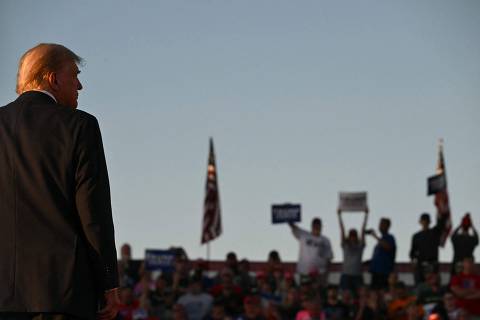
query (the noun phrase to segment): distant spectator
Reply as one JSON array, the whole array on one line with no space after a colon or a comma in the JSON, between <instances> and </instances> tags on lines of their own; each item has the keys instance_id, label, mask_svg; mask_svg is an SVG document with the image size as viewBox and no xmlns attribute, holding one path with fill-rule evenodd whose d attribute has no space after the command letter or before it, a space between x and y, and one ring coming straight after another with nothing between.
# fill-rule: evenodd
<instances>
[{"instance_id":1,"label":"distant spectator","mask_svg":"<svg viewBox=\"0 0 480 320\"><path fill-rule=\"evenodd\" d=\"M463 261L463 269L461 273L453 276L451 282L451 289L457 298L456 302L458 307L465 309L470 314L476 316L480 316L480 276L476 274L474 269L475 267L472 257L465 257Z\"/></svg>"},{"instance_id":2,"label":"distant spectator","mask_svg":"<svg viewBox=\"0 0 480 320\"><path fill-rule=\"evenodd\" d=\"M358 310L358 306L354 297L354 293L351 292L353 291L347 290L342 290L341 293L341 301L344 306L346 311L346 315L345 319L354 319L356 314Z\"/></svg>"},{"instance_id":3,"label":"distant spectator","mask_svg":"<svg viewBox=\"0 0 480 320\"><path fill-rule=\"evenodd\" d=\"M140 308L140 301L134 298L133 292L132 288L128 287L122 287L119 294L120 302L118 318L122 320L134 320L133 316L136 311Z\"/></svg>"},{"instance_id":4,"label":"distant spectator","mask_svg":"<svg viewBox=\"0 0 480 320\"><path fill-rule=\"evenodd\" d=\"M235 252L228 252L226 256L226 262L225 260L226 267L230 269L233 272L235 283L237 279L238 274L239 276L239 271L238 260Z\"/></svg>"},{"instance_id":5,"label":"distant spectator","mask_svg":"<svg viewBox=\"0 0 480 320\"><path fill-rule=\"evenodd\" d=\"M220 299L215 299L211 310L210 315L205 318L207 320L232 320L232 318L228 316L227 315L225 309L224 302Z\"/></svg>"},{"instance_id":6,"label":"distant spectator","mask_svg":"<svg viewBox=\"0 0 480 320\"><path fill-rule=\"evenodd\" d=\"M294 287L290 287L284 297L280 306L280 311L284 319L294 319L296 315L299 311L301 307L300 303L300 299L298 290Z\"/></svg>"},{"instance_id":7,"label":"distant spectator","mask_svg":"<svg viewBox=\"0 0 480 320\"><path fill-rule=\"evenodd\" d=\"M249 292L250 288L254 286L255 286L255 279L250 274L250 262L246 259L242 259L239 263L238 268L239 272L238 277L239 281L238 285L240 286L243 292Z\"/></svg>"},{"instance_id":8,"label":"distant spectator","mask_svg":"<svg viewBox=\"0 0 480 320\"><path fill-rule=\"evenodd\" d=\"M299 241L300 248L299 253L299 259L297 265L297 272L303 275L307 275L313 272L317 272L319 275L321 283L324 287L327 283L328 277L328 268L330 263L333 258L333 253L329 239L321 234L322 228L322 221L318 218L313 218L311 225L311 232L302 229L292 223L289 224L294 237Z\"/></svg>"},{"instance_id":9,"label":"distant spectator","mask_svg":"<svg viewBox=\"0 0 480 320\"><path fill-rule=\"evenodd\" d=\"M244 311L244 313L236 319L241 320L264 320L265 318L263 315L263 311L260 299L258 296L254 295L249 295L244 298L244 299L243 305Z\"/></svg>"},{"instance_id":10,"label":"distant spectator","mask_svg":"<svg viewBox=\"0 0 480 320\"><path fill-rule=\"evenodd\" d=\"M265 271L264 271L268 281L274 291L278 289L281 284L283 276L283 268L281 259L279 254L277 250L273 250L269 252L268 258Z\"/></svg>"},{"instance_id":11,"label":"distant spectator","mask_svg":"<svg viewBox=\"0 0 480 320\"><path fill-rule=\"evenodd\" d=\"M186 312L189 320L201 320L205 318L209 313L212 305L213 299L211 295L202 291L202 277L197 275L191 279L188 292L180 297L177 302L178 303L184 306Z\"/></svg>"},{"instance_id":12,"label":"distant spectator","mask_svg":"<svg viewBox=\"0 0 480 320\"><path fill-rule=\"evenodd\" d=\"M258 293L261 299L262 305L266 306L270 303L268 302L280 303L281 299L281 297L275 293L275 292L272 285L268 280L267 276L262 272L258 272L256 280Z\"/></svg>"},{"instance_id":13,"label":"distant spectator","mask_svg":"<svg viewBox=\"0 0 480 320\"><path fill-rule=\"evenodd\" d=\"M407 305L406 308L406 320L421 320L423 319L434 320L430 318L433 317L434 319L441 316L438 312L428 315L428 319L426 317L423 310L421 306L419 306L414 302L413 301ZM437 320L446 320L448 319L439 318Z\"/></svg>"},{"instance_id":14,"label":"distant spectator","mask_svg":"<svg viewBox=\"0 0 480 320\"><path fill-rule=\"evenodd\" d=\"M359 287L363 285L362 260L363 253L365 246L365 230L368 217L368 208L365 212L364 218L360 235L360 239L356 229L350 229L347 237L345 233L345 229L342 217L342 213L340 209L337 210L340 228L341 240L341 244L343 252L343 257L342 272L340 282L340 286L342 290L350 290L355 293Z\"/></svg>"},{"instance_id":15,"label":"distant spectator","mask_svg":"<svg viewBox=\"0 0 480 320\"><path fill-rule=\"evenodd\" d=\"M216 285L211 289L211 293L215 299L220 299L224 302L225 310L228 316L234 317L239 315L242 311L243 297L241 288L233 283L233 272L228 268L226 268L221 271L220 277L221 281L218 285Z\"/></svg>"},{"instance_id":16,"label":"distant spectator","mask_svg":"<svg viewBox=\"0 0 480 320\"><path fill-rule=\"evenodd\" d=\"M461 267L464 258L468 257L472 257L475 249L479 243L479 239L477 231L473 225L471 218L469 213L466 213L462 220L460 225L456 228L451 237L451 241L453 246L453 253L454 253L452 265L452 274L455 274L461 272ZM472 230L472 234L469 233L470 228Z\"/></svg>"},{"instance_id":17,"label":"distant spectator","mask_svg":"<svg viewBox=\"0 0 480 320\"><path fill-rule=\"evenodd\" d=\"M175 300L169 282L169 278L165 274L161 274L156 278L153 290L150 292L149 297L152 314L156 316L161 319L169 318Z\"/></svg>"},{"instance_id":18,"label":"distant spectator","mask_svg":"<svg viewBox=\"0 0 480 320\"><path fill-rule=\"evenodd\" d=\"M374 290L362 289L359 293L359 310L354 320L382 320L386 319L387 312L386 307L383 303L378 291Z\"/></svg>"},{"instance_id":19,"label":"distant spectator","mask_svg":"<svg viewBox=\"0 0 480 320\"><path fill-rule=\"evenodd\" d=\"M343 303L343 302L339 300L338 291L338 287L330 284L327 288L327 296L326 301L323 307L324 312L328 320L340 320L345 319L348 315L348 311L347 307Z\"/></svg>"},{"instance_id":20,"label":"distant spectator","mask_svg":"<svg viewBox=\"0 0 480 320\"><path fill-rule=\"evenodd\" d=\"M277 291L280 296L283 300L287 296L290 289L292 288L296 288L296 284L294 274L290 272L285 272L283 276L283 279L281 283L279 288L277 288Z\"/></svg>"},{"instance_id":21,"label":"distant spectator","mask_svg":"<svg viewBox=\"0 0 480 320\"><path fill-rule=\"evenodd\" d=\"M422 213L420 217L419 222L421 226L422 230L416 233L412 236L411 248L409 255L414 267L414 274L415 284L417 285L425 280L425 276L426 272L438 272L438 264L439 248L441 244L441 238L446 220L445 216L440 216L443 218L438 218L435 227L430 228L430 215L427 213Z\"/></svg>"},{"instance_id":22,"label":"distant spectator","mask_svg":"<svg viewBox=\"0 0 480 320\"><path fill-rule=\"evenodd\" d=\"M189 320L185 309L184 306L178 303L173 306L173 320Z\"/></svg>"},{"instance_id":23,"label":"distant spectator","mask_svg":"<svg viewBox=\"0 0 480 320\"><path fill-rule=\"evenodd\" d=\"M394 272L393 272L389 274L387 281L387 287L384 292L383 295L384 295L383 299L387 305L389 303L395 298L396 285L398 281L398 274Z\"/></svg>"},{"instance_id":24,"label":"distant spectator","mask_svg":"<svg viewBox=\"0 0 480 320\"><path fill-rule=\"evenodd\" d=\"M294 320L326 320L326 316L322 309L322 304L321 300L320 295L312 293L305 295L302 299L302 307L303 309L298 312Z\"/></svg>"},{"instance_id":25,"label":"distant spectator","mask_svg":"<svg viewBox=\"0 0 480 320\"><path fill-rule=\"evenodd\" d=\"M134 290L133 292L135 297L137 298L141 296L143 292L147 291L152 287L151 272L147 271L143 271L141 277L140 281L134 286Z\"/></svg>"},{"instance_id":26,"label":"distant spectator","mask_svg":"<svg viewBox=\"0 0 480 320\"><path fill-rule=\"evenodd\" d=\"M174 259L174 271L172 275L172 286L173 292L177 298L187 292L189 283L189 272L190 272L188 259L185 253L178 249Z\"/></svg>"},{"instance_id":27,"label":"distant spectator","mask_svg":"<svg viewBox=\"0 0 480 320\"><path fill-rule=\"evenodd\" d=\"M419 284L416 289L417 302L420 306L421 304L427 315L430 314L434 307L439 303L443 301L443 296L447 289L441 286L440 282L439 273L431 271L426 274L426 278L425 282Z\"/></svg>"},{"instance_id":28,"label":"distant spectator","mask_svg":"<svg viewBox=\"0 0 480 320\"><path fill-rule=\"evenodd\" d=\"M378 241L374 249L372 258L370 262L369 269L372 278L371 283L371 287L374 289L382 289L386 288L388 284L387 280L389 275L394 269L396 250L396 245L395 238L389 232L391 221L387 218L381 218L379 225L379 229L381 237L377 236L375 230L371 229L365 232L373 237Z\"/></svg>"},{"instance_id":29,"label":"distant spectator","mask_svg":"<svg viewBox=\"0 0 480 320\"><path fill-rule=\"evenodd\" d=\"M264 308L264 316L265 320L283 320L284 318L280 311L280 307L278 304L271 302L265 307Z\"/></svg>"},{"instance_id":30,"label":"distant spectator","mask_svg":"<svg viewBox=\"0 0 480 320\"><path fill-rule=\"evenodd\" d=\"M449 291L446 291L443 297L443 307L448 315L448 319L451 320L460 320L461 310L456 304L455 297L453 293Z\"/></svg>"},{"instance_id":31,"label":"distant spectator","mask_svg":"<svg viewBox=\"0 0 480 320\"><path fill-rule=\"evenodd\" d=\"M132 260L132 256L131 247L128 243L122 245L120 252L121 252L121 256L120 260L118 264L118 269L120 282L120 286L123 287L127 286L132 287L138 282L140 277L139 273L141 262Z\"/></svg>"},{"instance_id":32,"label":"distant spectator","mask_svg":"<svg viewBox=\"0 0 480 320\"><path fill-rule=\"evenodd\" d=\"M202 259L198 259L193 263L193 267L190 272L192 276L199 277L202 279L202 285L203 289L208 291L214 285L214 281L210 276L209 278L208 273L209 263L205 261Z\"/></svg>"},{"instance_id":33,"label":"distant spectator","mask_svg":"<svg viewBox=\"0 0 480 320\"><path fill-rule=\"evenodd\" d=\"M407 320L408 318L407 309L410 304L415 304L416 299L415 296L410 295L404 283L400 281L396 285L396 295L395 299L390 302L387 309L388 313L388 318L392 320Z\"/></svg>"}]
</instances>

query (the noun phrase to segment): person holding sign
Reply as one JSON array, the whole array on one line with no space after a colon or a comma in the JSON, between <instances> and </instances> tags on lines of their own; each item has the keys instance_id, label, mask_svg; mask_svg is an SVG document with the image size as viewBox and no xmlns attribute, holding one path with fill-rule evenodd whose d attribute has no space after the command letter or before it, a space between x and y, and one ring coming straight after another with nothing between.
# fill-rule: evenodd
<instances>
[{"instance_id":1,"label":"person holding sign","mask_svg":"<svg viewBox=\"0 0 480 320\"><path fill-rule=\"evenodd\" d=\"M322 226L322 222L320 218L317 217L312 220L311 227L311 233L305 230L292 223L288 223L294 236L299 242L300 247L299 250L299 259L297 265L297 272L302 275L308 275L312 273L318 273L320 285L324 287L327 283L328 275L328 267L333 257L333 253L329 239L321 234Z\"/></svg>"},{"instance_id":2,"label":"person holding sign","mask_svg":"<svg viewBox=\"0 0 480 320\"><path fill-rule=\"evenodd\" d=\"M339 221L341 236L341 244L344 258L343 260L342 273L340 281L340 288L343 290L349 290L353 293L356 294L358 288L363 287L362 264L362 257L365 246L365 231L368 218L368 208L366 209L359 239L357 229L350 229L347 237L345 233L345 229L342 217L342 210L339 208L337 212Z\"/></svg>"}]
</instances>

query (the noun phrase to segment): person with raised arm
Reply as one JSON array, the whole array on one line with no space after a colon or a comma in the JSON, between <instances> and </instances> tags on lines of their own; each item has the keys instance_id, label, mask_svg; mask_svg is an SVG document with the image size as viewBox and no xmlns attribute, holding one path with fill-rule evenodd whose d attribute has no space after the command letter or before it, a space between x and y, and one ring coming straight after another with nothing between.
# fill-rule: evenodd
<instances>
[{"instance_id":1,"label":"person with raised arm","mask_svg":"<svg viewBox=\"0 0 480 320\"><path fill-rule=\"evenodd\" d=\"M469 212L468 211L462 219L461 223L454 231L451 237L451 241L453 246L453 253L454 253L452 265L452 274L456 274L461 272L464 257L473 257L475 249L479 243L479 239L477 231L474 226ZM472 233L468 232L471 228Z\"/></svg>"},{"instance_id":2,"label":"person with raised arm","mask_svg":"<svg viewBox=\"0 0 480 320\"><path fill-rule=\"evenodd\" d=\"M333 258L333 253L329 239L321 234L322 228L322 223L321 219L317 217L312 220L310 232L300 228L291 222L289 225L293 235L299 242L300 249L299 252L299 259L297 265L297 272L302 275L318 274L319 282L319 286L326 286L328 281L328 268L330 263Z\"/></svg>"},{"instance_id":3,"label":"person with raised arm","mask_svg":"<svg viewBox=\"0 0 480 320\"><path fill-rule=\"evenodd\" d=\"M350 229L346 237L345 229L342 217L342 213L341 208L337 210L339 222L341 239L341 245L343 252L343 259L342 272L340 282L340 288L343 290L350 290L354 295L363 284L362 265L362 258L365 245L365 231L369 213L368 208L365 211L363 222L359 237L356 229Z\"/></svg>"}]
</instances>

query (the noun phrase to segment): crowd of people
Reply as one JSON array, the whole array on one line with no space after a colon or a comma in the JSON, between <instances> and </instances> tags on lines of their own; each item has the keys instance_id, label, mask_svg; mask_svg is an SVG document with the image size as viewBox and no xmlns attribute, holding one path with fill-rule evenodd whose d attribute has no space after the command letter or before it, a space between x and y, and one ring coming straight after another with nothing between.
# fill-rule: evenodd
<instances>
[{"instance_id":1,"label":"crowd of people","mask_svg":"<svg viewBox=\"0 0 480 320\"><path fill-rule=\"evenodd\" d=\"M190 261L183 249L172 249L174 253L172 272L152 272L145 268L143 262L131 259L131 250L128 244L122 246L119 266L121 307L118 318L124 320L155 320L172 319L176 320L229 319L299 320L374 319L410 320L429 319L480 319L480 276L475 272L474 251L478 243L478 235L468 213L450 236L454 252L449 284L442 284L440 280L438 253L445 222L441 217L434 227L430 227L430 215L422 214L419 220L422 229L412 236L410 255L413 265L415 283L412 287L399 280L395 268L396 245L394 236L388 232L392 222L386 218L380 218L378 230L367 230L368 209L360 231L353 229L346 232L342 217L342 211L338 211L343 256L340 282L337 286L328 281L329 266L333 256L330 240L322 234L322 221L318 218L312 219L311 230L304 230L294 224L290 224L291 231L299 243L299 257L296 273L287 271L277 251L270 252L263 271L251 272L249 260L238 260L234 251L227 254L223 269L212 274L207 265L204 261ZM371 280L367 284L363 278L363 252L367 235L377 242L368 266Z\"/></svg>"}]
</instances>

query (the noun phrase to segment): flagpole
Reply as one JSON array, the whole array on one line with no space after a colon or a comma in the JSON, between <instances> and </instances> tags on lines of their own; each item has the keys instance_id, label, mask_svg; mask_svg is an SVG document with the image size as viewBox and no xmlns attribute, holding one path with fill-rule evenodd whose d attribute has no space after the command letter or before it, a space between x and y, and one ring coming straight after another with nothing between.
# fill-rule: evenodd
<instances>
[{"instance_id":1,"label":"flagpole","mask_svg":"<svg viewBox=\"0 0 480 320\"><path fill-rule=\"evenodd\" d=\"M207 264L210 260L210 242L211 241L207 242Z\"/></svg>"}]
</instances>

